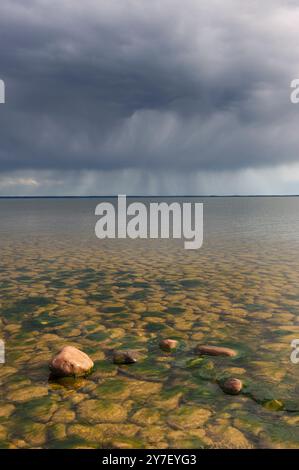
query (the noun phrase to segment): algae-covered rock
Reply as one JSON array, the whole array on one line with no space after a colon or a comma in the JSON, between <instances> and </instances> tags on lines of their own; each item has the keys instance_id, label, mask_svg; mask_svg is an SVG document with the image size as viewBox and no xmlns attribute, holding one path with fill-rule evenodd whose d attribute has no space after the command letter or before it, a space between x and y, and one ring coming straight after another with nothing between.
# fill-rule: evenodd
<instances>
[{"instance_id":1,"label":"algae-covered rock","mask_svg":"<svg viewBox=\"0 0 299 470\"><path fill-rule=\"evenodd\" d=\"M68 426L67 431L68 436L73 437L83 438L84 440L94 442L102 442L103 438L103 434L101 429L100 431L96 425L93 425L95 426L76 424L75 424Z\"/></svg>"},{"instance_id":2,"label":"algae-covered rock","mask_svg":"<svg viewBox=\"0 0 299 470\"><path fill-rule=\"evenodd\" d=\"M166 444L166 437L168 429L165 427L154 425L150 425L152 426L147 426L141 430L140 435L141 439L154 445L157 447L161 448L159 444L160 443Z\"/></svg>"},{"instance_id":3,"label":"algae-covered rock","mask_svg":"<svg viewBox=\"0 0 299 470\"><path fill-rule=\"evenodd\" d=\"M15 406L11 404L2 404L0 408L0 418L6 418L10 417L10 416L15 410Z\"/></svg>"},{"instance_id":4,"label":"algae-covered rock","mask_svg":"<svg viewBox=\"0 0 299 470\"><path fill-rule=\"evenodd\" d=\"M14 402L20 403L24 402L29 401L35 398L40 398L45 396L48 395L48 388L44 386L25 386L27 387L10 392L7 396L7 400Z\"/></svg>"},{"instance_id":5,"label":"algae-covered rock","mask_svg":"<svg viewBox=\"0 0 299 470\"><path fill-rule=\"evenodd\" d=\"M18 427L16 431L18 436L23 439L33 447L43 445L46 441L46 426L43 424L30 421L22 421L18 423Z\"/></svg>"},{"instance_id":6,"label":"algae-covered rock","mask_svg":"<svg viewBox=\"0 0 299 470\"><path fill-rule=\"evenodd\" d=\"M162 381L166 378L169 372L169 365L164 363L158 363L152 360L148 359L134 365L134 368L126 371L122 369L121 372L126 374L131 377L141 380L156 381L154 382Z\"/></svg>"},{"instance_id":7,"label":"algae-covered rock","mask_svg":"<svg viewBox=\"0 0 299 470\"><path fill-rule=\"evenodd\" d=\"M131 419L133 423L135 423L139 425L148 425L157 424L160 418L160 415L158 411L154 409L150 408L143 408L134 413L134 414Z\"/></svg>"},{"instance_id":8,"label":"algae-covered rock","mask_svg":"<svg viewBox=\"0 0 299 470\"><path fill-rule=\"evenodd\" d=\"M74 411L68 408L70 407L66 406L60 406L56 412L52 415L51 422L54 423L69 423L73 421L74 421L75 417L76 416Z\"/></svg>"},{"instance_id":9,"label":"algae-covered rock","mask_svg":"<svg viewBox=\"0 0 299 470\"><path fill-rule=\"evenodd\" d=\"M123 400L127 398L130 394L130 390L127 383L125 378L123 380L116 378L109 378L104 381L98 385L94 392L94 395L102 399L104 398L111 399Z\"/></svg>"},{"instance_id":10,"label":"algae-covered rock","mask_svg":"<svg viewBox=\"0 0 299 470\"><path fill-rule=\"evenodd\" d=\"M207 409L184 405L179 408L174 412L170 413L167 420L170 426L177 429L190 429L200 427L210 418L212 414L210 410Z\"/></svg>"},{"instance_id":11,"label":"algae-covered rock","mask_svg":"<svg viewBox=\"0 0 299 470\"><path fill-rule=\"evenodd\" d=\"M47 423L51 418L54 412L57 410L58 406L56 402L51 400L49 396L35 399L28 401L24 407L17 410L17 413L27 419L31 419L34 421L42 423Z\"/></svg>"},{"instance_id":12,"label":"algae-covered rock","mask_svg":"<svg viewBox=\"0 0 299 470\"><path fill-rule=\"evenodd\" d=\"M167 390L162 390L159 394L155 396L150 399L150 403L157 408L163 410L172 410L178 407L178 406L180 400L183 395L183 391L179 390L178 391L178 387L174 387L174 388Z\"/></svg>"},{"instance_id":13,"label":"algae-covered rock","mask_svg":"<svg viewBox=\"0 0 299 470\"><path fill-rule=\"evenodd\" d=\"M156 396L157 398L160 396L160 392L162 388L162 384L160 383L150 382L139 380L134 380L130 379L128 383L128 385L131 395L135 400L146 399L146 398Z\"/></svg>"},{"instance_id":14,"label":"algae-covered rock","mask_svg":"<svg viewBox=\"0 0 299 470\"><path fill-rule=\"evenodd\" d=\"M144 448L144 442L139 439L123 437L116 437L116 438L109 440L106 444L108 448L117 449L135 449Z\"/></svg>"},{"instance_id":15,"label":"algae-covered rock","mask_svg":"<svg viewBox=\"0 0 299 470\"><path fill-rule=\"evenodd\" d=\"M105 423L91 425L73 424L69 426L67 430L68 436L78 438L84 438L86 441L99 443L101 445L105 444L109 440L114 437L118 437L122 436L131 438L136 435L140 428L133 424L124 424L118 423L116 424L106 423Z\"/></svg>"},{"instance_id":16,"label":"algae-covered rock","mask_svg":"<svg viewBox=\"0 0 299 470\"><path fill-rule=\"evenodd\" d=\"M207 430L208 436L213 440L214 446L218 448L235 449L247 449L252 447L251 445L243 433L236 428L232 426L218 425L210 425Z\"/></svg>"},{"instance_id":17,"label":"algae-covered rock","mask_svg":"<svg viewBox=\"0 0 299 470\"><path fill-rule=\"evenodd\" d=\"M112 377L117 375L118 371L118 369L116 365L106 360L100 360L102 361L97 361L95 365L96 367L95 373L93 374L93 378L95 379L99 378L100 380L105 377Z\"/></svg>"},{"instance_id":18,"label":"algae-covered rock","mask_svg":"<svg viewBox=\"0 0 299 470\"><path fill-rule=\"evenodd\" d=\"M57 424L50 425L47 432L49 440L53 440L57 441L65 439L66 435L66 425L62 423L55 423Z\"/></svg>"},{"instance_id":19,"label":"algae-covered rock","mask_svg":"<svg viewBox=\"0 0 299 470\"><path fill-rule=\"evenodd\" d=\"M234 427L235 427L241 431L245 431L243 432L254 434L252 435L257 436L259 435L261 431L263 431L264 426L262 418L259 418L255 416L247 415L249 416L246 416L236 417L233 422Z\"/></svg>"},{"instance_id":20,"label":"algae-covered rock","mask_svg":"<svg viewBox=\"0 0 299 470\"><path fill-rule=\"evenodd\" d=\"M191 432L186 433L186 431L172 430L168 430L167 435L168 442L171 449L200 449L205 447L203 438L205 434L203 430L198 430L203 432L200 436L192 435Z\"/></svg>"},{"instance_id":21,"label":"algae-covered rock","mask_svg":"<svg viewBox=\"0 0 299 470\"><path fill-rule=\"evenodd\" d=\"M0 424L0 442L6 440L7 436L7 430L6 426Z\"/></svg>"},{"instance_id":22,"label":"algae-covered rock","mask_svg":"<svg viewBox=\"0 0 299 470\"><path fill-rule=\"evenodd\" d=\"M284 405L282 401L275 399L271 400L270 400L263 403L263 407L270 411L280 411L284 409Z\"/></svg>"},{"instance_id":23,"label":"algae-covered rock","mask_svg":"<svg viewBox=\"0 0 299 470\"><path fill-rule=\"evenodd\" d=\"M81 419L90 423L103 422L109 422L113 423L117 422L121 422L125 420L127 416L127 411L126 407L116 403L105 400L98 400L92 399L80 403L78 407L78 414Z\"/></svg>"}]
</instances>

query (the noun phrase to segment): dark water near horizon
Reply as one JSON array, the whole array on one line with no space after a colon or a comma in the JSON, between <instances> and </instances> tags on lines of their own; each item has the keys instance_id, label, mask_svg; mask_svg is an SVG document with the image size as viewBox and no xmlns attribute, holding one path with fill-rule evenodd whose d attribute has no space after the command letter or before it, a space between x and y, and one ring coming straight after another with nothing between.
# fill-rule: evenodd
<instances>
[{"instance_id":1,"label":"dark water near horizon","mask_svg":"<svg viewBox=\"0 0 299 470\"><path fill-rule=\"evenodd\" d=\"M299 366L290 362L291 341L299 336L299 197L208 198L195 198L204 204L204 242L201 250L185 250L180 240L98 240L94 233L96 218L94 211L101 198L0 199L0 336L6 343L6 364L0 366L0 447L97 447L195 448L206 447L299 447ZM47 362L64 344L72 344L90 354L95 363L95 373L84 379L48 382ZM235 358L198 357L193 351L197 344L212 344L232 347L238 352ZM111 360L111 351L116 348L139 349L142 359L132 366L115 366ZM225 377L238 377L245 385L239 396L225 395L219 385ZM164 353L158 348L159 340L168 337L180 340L176 353Z\"/></svg>"}]
</instances>

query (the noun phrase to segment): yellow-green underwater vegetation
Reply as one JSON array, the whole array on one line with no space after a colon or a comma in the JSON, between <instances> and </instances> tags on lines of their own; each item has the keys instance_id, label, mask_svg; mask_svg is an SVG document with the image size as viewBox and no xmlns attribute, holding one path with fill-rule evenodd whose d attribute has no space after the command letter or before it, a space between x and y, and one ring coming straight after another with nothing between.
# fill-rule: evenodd
<instances>
[{"instance_id":1,"label":"yellow-green underwater vegetation","mask_svg":"<svg viewBox=\"0 0 299 470\"><path fill-rule=\"evenodd\" d=\"M5 340L6 362L0 365L0 448L299 448L299 366L290 361L291 341L299 337L299 220L299 200L295 198L203 198L205 218L203 247L199 250L185 250L181 241L99 241L93 236L95 200L0 200L0 239L1 338ZM48 361L65 345L75 346L88 354L96 365L88 377L49 380ZM237 352L235 357L201 356L194 351L202 343L232 348ZM135 349L141 355L135 364L117 365L112 362L113 349ZM218 384L228 376L242 380L243 388L239 395L225 394ZM170 352L162 351L158 343L165 338L178 340L178 348Z\"/></svg>"}]
</instances>

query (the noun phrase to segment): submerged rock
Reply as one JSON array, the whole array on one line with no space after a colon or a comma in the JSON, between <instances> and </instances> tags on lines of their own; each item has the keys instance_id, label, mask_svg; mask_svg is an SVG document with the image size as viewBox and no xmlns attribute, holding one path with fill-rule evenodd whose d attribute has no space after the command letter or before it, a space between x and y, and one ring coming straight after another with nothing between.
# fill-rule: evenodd
<instances>
[{"instance_id":1,"label":"submerged rock","mask_svg":"<svg viewBox=\"0 0 299 470\"><path fill-rule=\"evenodd\" d=\"M178 341L171 339L162 339L159 344L161 349L166 351L170 351L176 349L178 345Z\"/></svg>"},{"instance_id":2,"label":"submerged rock","mask_svg":"<svg viewBox=\"0 0 299 470\"><path fill-rule=\"evenodd\" d=\"M15 406L11 404L3 404L0 408L0 418L9 418L11 414L15 411Z\"/></svg>"},{"instance_id":3,"label":"submerged rock","mask_svg":"<svg viewBox=\"0 0 299 470\"><path fill-rule=\"evenodd\" d=\"M247 449L252 448L252 446L245 436L241 431L236 428L232 426L220 425L216 425L214 424L207 427L207 431L208 435L213 441L213 442L217 442L217 448L234 449Z\"/></svg>"},{"instance_id":4,"label":"submerged rock","mask_svg":"<svg viewBox=\"0 0 299 470\"><path fill-rule=\"evenodd\" d=\"M40 398L45 396L48 395L48 388L44 386L40 386L36 385L38 386L28 386L11 392L7 394L7 399L10 401L19 403L26 402L30 401L31 400Z\"/></svg>"},{"instance_id":5,"label":"submerged rock","mask_svg":"<svg viewBox=\"0 0 299 470\"><path fill-rule=\"evenodd\" d=\"M108 423L118 423L122 422L127 418L128 406L130 409L130 403L124 404L126 403L120 404L106 400L100 400L93 399L87 400L79 404L78 409L78 414L80 419L85 422L91 424L99 422Z\"/></svg>"},{"instance_id":6,"label":"submerged rock","mask_svg":"<svg viewBox=\"0 0 299 470\"><path fill-rule=\"evenodd\" d=\"M230 378L224 381L225 382L220 383L220 386L225 393L233 395L236 395L240 393L243 387L242 381L236 378Z\"/></svg>"},{"instance_id":7,"label":"submerged rock","mask_svg":"<svg viewBox=\"0 0 299 470\"><path fill-rule=\"evenodd\" d=\"M116 364L132 364L137 362L138 358L138 354L136 351L132 350L117 350L113 351L113 362Z\"/></svg>"},{"instance_id":8,"label":"submerged rock","mask_svg":"<svg viewBox=\"0 0 299 470\"><path fill-rule=\"evenodd\" d=\"M210 410L193 406L184 405L168 415L168 423L172 428L180 430L191 429L200 427L204 425L206 421L210 418L212 414Z\"/></svg>"},{"instance_id":9,"label":"submerged rock","mask_svg":"<svg viewBox=\"0 0 299 470\"><path fill-rule=\"evenodd\" d=\"M147 425L151 425L155 424L159 421L160 417L160 413L156 410L152 408L140 408L131 418L132 422L138 425L144 426Z\"/></svg>"},{"instance_id":10,"label":"submerged rock","mask_svg":"<svg viewBox=\"0 0 299 470\"><path fill-rule=\"evenodd\" d=\"M237 355L236 351L230 348L208 345L199 345L195 348L195 352L201 354L201 355L222 356L226 356L233 357Z\"/></svg>"},{"instance_id":11,"label":"submerged rock","mask_svg":"<svg viewBox=\"0 0 299 470\"><path fill-rule=\"evenodd\" d=\"M263 407L270 411L280 411L284 409L284 405L282 401L275 399L267 401L263 405Z\"/></svg>"},{"instance_id":12,"label":"submerged rock","mask_svg":"<svg viewBox=\"0 0 299 470\"><path fill-rule=\"evenodd\" d=\"M89 373L93 369L94 364L87 354L76 348L71 346L64 346L60 351L51 361L49 365L50 370L53 376L61 377L74 376L83 376Z\"/></svg>"}]
</instances>

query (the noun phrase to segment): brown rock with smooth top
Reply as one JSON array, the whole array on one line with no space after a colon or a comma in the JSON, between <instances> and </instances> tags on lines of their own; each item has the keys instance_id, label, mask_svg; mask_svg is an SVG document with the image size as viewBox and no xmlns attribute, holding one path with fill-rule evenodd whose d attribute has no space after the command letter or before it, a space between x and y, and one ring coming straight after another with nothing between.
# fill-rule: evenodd
<instances>
[{"instance_id":1,"label":"brown rock with smooth top","mask_svg":"<svg viewBox=\"0 0 299 470\"><path fill-rule=\"evenodd\" d=\"M236 351L230 348L208 345L200 345L195 348L195 352L201 354L201 355L220 356L224 356L233 357L237 355Z\"/></svg>"},{"instance_id":2,"label":"brown rock with smooth top","mask_svg":"<svg viewBox=\"0 0 299 470\"><path fill-rule=\"evenodd\" d=\"M236 378L230 378L226 380L221 384L220 385L223 391L228 394L235 395L239 394L241 391L243 387L242 381Z\"/></svg>"},{"instance_id":3,"label":"brown rock with smooth top","mask_svg":"<svg viewBox=\"0 0 299 470\"><path fill-rule=\"evenodd\" d=\"M83 376L90 372L94 365L93 361L90 358L87 354L80 350L72 346L64 346L59 352L51 361L49 365L50 370L53 376L61 377L74 376Z\"/></svg>"},{"instance_id":4,"label":"brown rock with smooth top","mask_svg":"<svg viewBox=\"0 0 299 470\"><path fill-rule=\"evenodd\" d=\"M170 351L176 349L178 345L178 341L171 339L162 339L159 344L161 349L165 350L166 351Z\"/></svg>"}]
</instances>

